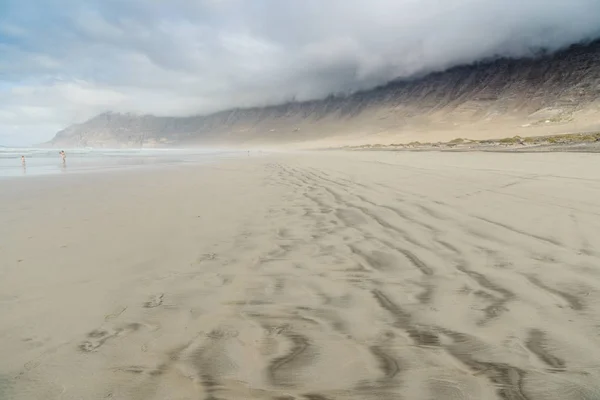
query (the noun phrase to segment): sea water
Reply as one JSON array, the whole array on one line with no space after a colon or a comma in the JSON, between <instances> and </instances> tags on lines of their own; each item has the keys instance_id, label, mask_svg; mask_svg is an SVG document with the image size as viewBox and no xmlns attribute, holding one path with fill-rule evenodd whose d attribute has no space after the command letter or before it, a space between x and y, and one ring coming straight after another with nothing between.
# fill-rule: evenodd
<instances>
[{"instance_id":1,"label":"sea water","mask_svg":"<svg viewBox=\"0 0 600 400\"><path fill-rule=\"evenodd\" d=\"M194 163L209 162L221 157L237 154L236 152L228 151L197 149L64 149L67 161L63 163L59 153L60 149L18 148L0 148L0 178L59 174L133 168L137 167L167 165L175 165L183 163ZM25 156L25 165L21 161L21 156Z\"/></svg>"}]
</instances>

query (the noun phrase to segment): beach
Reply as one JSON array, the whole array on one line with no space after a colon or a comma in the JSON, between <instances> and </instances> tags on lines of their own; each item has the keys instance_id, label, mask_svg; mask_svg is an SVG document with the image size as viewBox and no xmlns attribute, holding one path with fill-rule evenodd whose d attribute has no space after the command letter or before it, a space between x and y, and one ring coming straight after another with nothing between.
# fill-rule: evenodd
<instances>
[{"instance_id":1,"label":"beach","mask_svg":"<svg viewBox=\"0 0 600 400\"><path fill-rule=\"evenodd\" d=\"M370 152L320 151L241 155L199 165L182 165L0 180L0 399L145 399L215 399L327 400L448 399L590 400L600 398L600 159L594 154L560 153L510 153Z\"/></svg>"}]
</instances>

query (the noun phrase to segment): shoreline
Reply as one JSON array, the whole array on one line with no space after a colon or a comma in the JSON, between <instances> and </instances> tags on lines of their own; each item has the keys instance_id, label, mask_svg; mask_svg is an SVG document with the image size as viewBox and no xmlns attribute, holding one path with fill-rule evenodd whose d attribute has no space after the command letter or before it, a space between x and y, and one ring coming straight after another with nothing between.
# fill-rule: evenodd
<instances>
[{"instance_id":1,"label":"shoreline","mask_svg":"<svg viewBox=\"0 0 600 400\"><path fill-rule=\"evenodd\" d=\"M165 167L202 165L211 163L221 159L236 158L246 154L241 151L213 151L194 149L165 149L146 151L131 149L126 150L104 149L68 149L66 163L62 163L53 153L43 149L11 149L0 152L0 179L11 179L38 176L53 176L75 174L94 174L115 171L146 169L158 169ZM21 164L20 159L22 154L26 157L26 165Z\"/></svg>"}]
</instances>

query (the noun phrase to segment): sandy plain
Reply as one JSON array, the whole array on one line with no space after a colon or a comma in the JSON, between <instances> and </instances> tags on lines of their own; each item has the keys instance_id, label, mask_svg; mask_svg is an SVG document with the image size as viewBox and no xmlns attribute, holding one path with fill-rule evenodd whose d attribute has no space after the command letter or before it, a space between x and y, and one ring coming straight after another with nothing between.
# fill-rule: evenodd
<instances>
[{"instance_id":1,"label":"sandy plain","mask_svg":"<svg viewBox=\"0 0 600 400\"><path fill-rule=\"evenodd\" d=\"M0 399L275 399L339 400L352 399L535 399L590 400L600 397L600 159L595 154L553 153L534 154L367 152L298 153L253 155L205 165L110 173L0 180Z\"/></svg>"}]
</instances>

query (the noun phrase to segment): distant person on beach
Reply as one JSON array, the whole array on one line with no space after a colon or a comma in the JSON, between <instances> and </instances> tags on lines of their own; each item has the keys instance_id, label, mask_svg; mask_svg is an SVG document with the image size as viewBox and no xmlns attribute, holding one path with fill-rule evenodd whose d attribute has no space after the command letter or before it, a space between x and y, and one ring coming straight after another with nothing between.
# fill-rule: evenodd
<instances>
[{"instance_id":1,"label":"distant person on beach","mask_svg":"<svg viewBox=\"0 0 600 400\"><path fill-rule=\"evenodd\" d=\"M25 166L26 162L25 158L22 154L21 159L22 165Z\"/></svg>"},{"instance_id":2,"label":"distant person on beach","mask_svg":"<svg viewBox=\"0 0 600 400\"><path fill-rule=\"evenodd\" d=\"M66 163L66 154L63 149L59 154L60 154L63 164Z\"/></svg>"}]
</instances>

